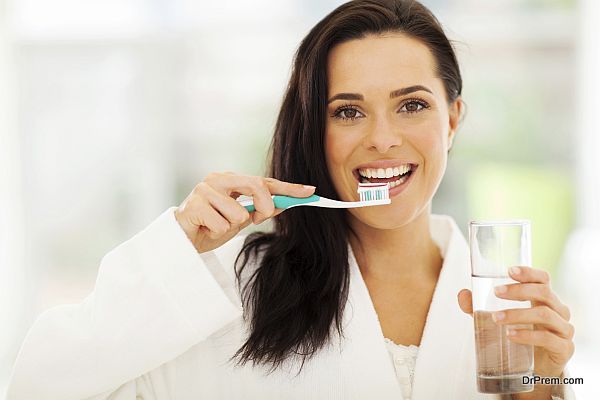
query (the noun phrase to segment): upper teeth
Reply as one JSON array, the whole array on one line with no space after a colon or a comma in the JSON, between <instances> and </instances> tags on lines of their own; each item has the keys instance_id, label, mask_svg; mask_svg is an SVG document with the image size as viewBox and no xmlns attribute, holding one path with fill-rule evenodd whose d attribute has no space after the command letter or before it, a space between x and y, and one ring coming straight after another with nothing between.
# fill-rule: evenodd
<instances>
[{"instance_id":1,"label":"upper teeth","mask_svg":"<svg viewBox=\"0 0 600 400\"><path fill-rule=\"evenodd\" d=\"M371 168L359 169L359 174L364 177L369 178L390 178L394 176L398 176L407 173L410 169L410 164L405 164L398 167L390 168Z\"/></svg>"}]
</instances>

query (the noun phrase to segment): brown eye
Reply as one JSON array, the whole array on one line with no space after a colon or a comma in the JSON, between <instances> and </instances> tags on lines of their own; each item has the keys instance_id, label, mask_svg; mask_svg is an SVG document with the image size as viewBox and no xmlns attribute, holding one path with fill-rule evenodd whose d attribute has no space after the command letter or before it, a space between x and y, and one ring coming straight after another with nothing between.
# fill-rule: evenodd
<instances>
[{"instance_id":1,"label":"brown eye","mask_svg":"<svg viewBox=\"0 0 600 400\"><path fill-rule=\"evenodd\" d=\"M365 116L355 106L351 105L344 105L336 110L332 115L332 117L345 121L353 121L358 118L362 118Z\"/></svg>"},{"instance_id":2,"label":"brown eye","mask_svg":"<svg viewBox=\"0 0 600 400\"><path fill-rule=\"evenodd\" d=\"M414 112L418 110L419 108L419 104L412 102L413 103L408 103L406 106L406 110L409 112Z\"/></svg>"},{"instance_id":3,"label":"brown eye","mask_svg":"<svg viewBox=\"0 0 600 400\"><path fill-rule=\"evenodd\" d=\"M404 104L401 108L401 112L409 113L414 113L419 112L430 107L427 103L417 100L411 100L404 103Z\"/></svg>"},{"instance_id":4,"label":"brown eye","mask_svg":"<svg viewBox=\"0 0 600 400\"><path fill-rule=\"evenodd\" d=\"M343 116L346 118L355 118L357 113L357 110L355 109L344 109L346 110L342 110Z\"/></svg>"}]
</instances>

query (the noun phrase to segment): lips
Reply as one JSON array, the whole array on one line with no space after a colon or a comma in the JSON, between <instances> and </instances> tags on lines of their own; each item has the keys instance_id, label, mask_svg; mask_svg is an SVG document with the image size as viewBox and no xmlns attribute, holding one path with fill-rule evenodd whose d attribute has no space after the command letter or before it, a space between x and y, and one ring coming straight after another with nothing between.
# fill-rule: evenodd
<instances>
[{"instance_id":1,"label":"lips","mask_svg":"<svg viewBox=\"0 0 600 400\"><path fill-rule=\"evenodd\" d=\"M384 168L382 169L398 167L404 164L410 164L419 165L414 160L406 159L384 159L380 160L377 160L361 164L355 167L356 170L360 169L371 168Z\"/></svg>"},{"instance_id":2,"label":"lips","mask_svg":"<svg viewBox=\"0 0 600 400\"><path fill-rule=\"evenodd\" d=\"M405 162L399 163L396 161L395 163L387 162L373 162L361 165L352 171L354 177L357 182L362 182L368 180L372 182L383 182L394 181L404 174L402 166L408 166L411 172L416 170L419 164L412 162ZM393 175L391 172L385 175L382 175L382 170L387 171L394 171ZM374 171L379 171L379 174L378 174ZM362 170L360 174L358 170Z\"/></svg>"}]
</instances>

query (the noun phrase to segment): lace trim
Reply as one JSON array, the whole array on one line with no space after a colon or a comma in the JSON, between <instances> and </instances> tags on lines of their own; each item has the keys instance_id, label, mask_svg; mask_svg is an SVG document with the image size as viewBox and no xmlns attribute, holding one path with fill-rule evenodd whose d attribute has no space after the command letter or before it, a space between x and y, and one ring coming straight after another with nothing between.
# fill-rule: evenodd
<instances>
[{"instance_id":1,"label":"lace trim","mask_svg":"<svg viewBox=\"0 0 600 400\"><path fill-rule=\"evenodd\" d=\"M384 338L389 352L393 362L397 378L400 384L405 399L410 400L412 389L412 385L414 378L414 372L419 346L413 345L405 346L394 342L388 338Z\"/></svg>"}]
</instances>

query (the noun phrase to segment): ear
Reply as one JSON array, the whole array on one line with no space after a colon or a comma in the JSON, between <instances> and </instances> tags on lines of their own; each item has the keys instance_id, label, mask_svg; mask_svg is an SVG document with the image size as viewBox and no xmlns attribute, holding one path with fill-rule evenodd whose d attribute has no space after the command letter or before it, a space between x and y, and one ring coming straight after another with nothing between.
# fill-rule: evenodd
<instances>
[{"instance_id":1,"label":"ear","mask_svg":"<svg viewBox=\"0 0 600 400\"><path fill-rule=\"evenodd\" d=\"M449 107L449 119L448 142L448 152L452 146L454 138L458 128L463 109L463 104L462 99L463 98L459 97L451 103Z\"/></svg>"}]
</instances>

